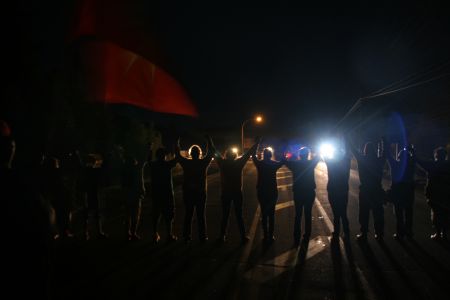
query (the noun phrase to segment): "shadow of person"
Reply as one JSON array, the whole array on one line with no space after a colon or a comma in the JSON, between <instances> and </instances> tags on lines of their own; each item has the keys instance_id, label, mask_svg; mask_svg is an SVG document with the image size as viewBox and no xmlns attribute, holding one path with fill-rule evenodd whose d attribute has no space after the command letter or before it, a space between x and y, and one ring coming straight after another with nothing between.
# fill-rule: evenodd
<instances>
[{"instance_id":1,"label":"shadow of person","mask_svg":"<svg viewBox=\"0 0 450 300\"><path fill-rule=\"evenodd\" d=\"M415 240L411 240L410 243L402 243L400 244L408 255L414 260L419 267L427 273L436 285L440 288L439 292L443 294L441 295L447 294L448 286L450 285L450 281L448 277L448 269L438 259L431 255L419 244Z\"/></svg>"},{"instance_id":2,"label":"shadow of person","mask_svg":"<svg viewBox=\"0 0 450 300\"><path fill-rule=\"evenodd\" d=\"M393 297L394 293L392 288L387 281L382 269L373 251L368 243L358 243L358 244L365 259L369 265L372 272L375 278L373 282L375 286L374 287L374 291L379 298L383 298L388 299ZM383 243L378 243L381 244Z\"/></svg>"},{"instance_id":3,"label":"shadow of person","mask_svg":"<svg viewBox=\"0 0 450 300\"><path fill-rule=\"evenodd\" d=\"M334 283L334 287L335 299L345 299L345 291L343 277L343 271L341 251L339 243L339 240L333 240L330 245L331 255L333 267Z\"/></svg>"},{"instance_id":4,"label":"shadow of person","mask_svg":"<svg viewBox=\"0 0 450 300\"><path fill-rule=\"evenodd\" d=\"M306 262L307 254L310 240L308 238L304 238L300 243L297 255L297 261L292 271L290 281L285 293L284 299L292 299L296 298L299 290L301 290L303 283L302 276L303 278L303 269Z\"/></svg>"},{"instance_id":5,"label":"shadow of person","mask_svg":"<svg viewBox=\"0 0 450 300\"><path fill-rule=\"evenodd\" d=\"M406 289L410 294L410 296L404 294L405 298L417 298L420 296L421 299L426 297L423 296L421 292L417 287L417 286L411 279L407 274L405 270L402 266L397 260L394 256L389 248L383 243L379 243L380 248L381 248L391 264L393 268L398 274L402 281L404 282ZM401 240L400 243L404 243Z\"/></svg>"},{"instance_id":6,"label":"shadow of person","mask_svg":"<svg viewBox=\"0 0 450 300\"><path fill-rule=\"evenodd\" d=\"M363 285L360 279L354 259L353 252L350 240L348 238L344 238L343 241L344 248L345 252L345 254L349 268L350 273L353 284L353 287L356 295L356 299L366 299L365 295L364 294L364 290L362 289Z\"/></svg>"}]
</instances>

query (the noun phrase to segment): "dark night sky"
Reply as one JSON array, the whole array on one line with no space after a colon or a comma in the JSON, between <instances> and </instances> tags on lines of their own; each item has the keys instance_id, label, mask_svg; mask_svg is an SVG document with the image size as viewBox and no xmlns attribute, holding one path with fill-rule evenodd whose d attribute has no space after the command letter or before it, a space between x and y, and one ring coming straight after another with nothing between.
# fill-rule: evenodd
<instances>
[{"instance_id":1,"label":"dark night sky","mask_svg":"<svg viewBox=\"0 0 450 300\"><path fill-rule=\"evenodd\" d=\"M447 17L418 16L394 14L401 9L393 5L378 8L392 13L368 16L369 8L353 10L352 16L310 15L301 8L267 8L237 9L229 14L217 10L210 14L197 7L174 10L170 8L161 8L163 17L168 11L172 12L169 23L164 16L158 25L165 39L169 55L177 66L179 80L184 84L200 108L201 118L208 126L235 126L256 111L266 114L271 127L282 129L295 129L309 122L323 122L332 124L341 118L357 99L408 75L449 58L450 49L450 29ZM418 7L412 10L416 13L423 8Z\"/></svg>"},{"instance_id":2,"label":"dark night sky","mask_svg":"<svg viewBox=\"0 0 450 300\"><path fill-rule=\"evenodd\" d=\"M185 87L200 110L199 122L203 128L238 128L243 120L261 111L266 117L268 126L275 130L297 130L309 122L333 124L342 117L357 99L406 76L449 58L450 48L450 28L448 16L437 16L432 14L442 8L429 3L425 6L408 1L406 5L376 2L372 5L353 5L346 7L330 7L324 3L314 8L301 4L295 7L267 6L206 7L202 4L177 6L168 1L154 2L139 0L135 4L129 1L132 8L137 10L135 23L145 31L157 33L159 37L158 44L170 66L170 71ZM19 47L27 57L26 61L32 64L41 64L45 70L58 65L64 45L64 34L70 10L56 2L29 5L20 2L19 16L14 18L20 28L18 41L33 49L29 54L24 47Z\"/></svg>"}]
</instances>

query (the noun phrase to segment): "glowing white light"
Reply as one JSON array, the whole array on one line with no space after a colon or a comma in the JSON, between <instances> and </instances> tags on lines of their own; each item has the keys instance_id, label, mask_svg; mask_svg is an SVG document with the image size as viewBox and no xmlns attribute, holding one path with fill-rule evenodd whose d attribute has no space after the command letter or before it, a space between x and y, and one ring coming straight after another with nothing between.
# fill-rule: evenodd
<instances>
[{"instance_id":1,"label":"glowing white light","mask_svg":"<svg viewBox=\"0 0 450 300\"><path fill-rule=\"evenodd\" d=\"M233 147L231 150L233 153L238 154L238 148L237 147Z\"/></svg>"},{"instance_id":2,"label":"glowing white light","mask_svg":"<svg viewBox=\"0 0 450 300\"><path fill-rule=\"evenodd\" d=\"M332 159L334 156L336 150L334 146L333 145L328 143L325 143L321 145L319 149L320 153L321 156L327 158Z\"/></svg>"},{"instance_id":3,"label":"glowing white light","mask_svg":"<svg viewBox=\"0 0 450 300\"><path fill-rule=\"evenodd\" d=\"M194 147L196 147L200 150L199 155L201 158L202 156L202 152L200 146L194 144L194 145L191 146L188 150L188 155L191 156L191 152Z\"/></svg>"},{"instance_id":4,"label":"glowing white light","mask_svg":"<svg viewBox=\"0 0 450 300\"><path fill-rule=\"evenodd\" d=\"M269 147L264 148L266 149L273 153L273 148L269 146Z\"/></svg>"}]
</instances>

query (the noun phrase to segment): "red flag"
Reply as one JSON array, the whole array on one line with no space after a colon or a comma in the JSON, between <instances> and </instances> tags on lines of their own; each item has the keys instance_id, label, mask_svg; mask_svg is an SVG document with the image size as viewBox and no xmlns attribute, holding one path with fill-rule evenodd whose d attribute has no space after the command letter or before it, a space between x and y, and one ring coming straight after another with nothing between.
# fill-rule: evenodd
<instances>
[{"instance_id":1,"label":"red flag","mask_svg":"<svg viewBox=\"0 0 450 300\"><path fill-rule=\"evenodd\" d=\"M165 71L142 56L137 54L135 49L139 48L139 53L147 52L150 57L154 52L149 45L148 39L144 40L142 32L136 29L129 15L129 6L126 1L115 1L107 2L100 0L87 0L82 1L77 13L76 23L71 33L70 41L82 36L99 37L94 41L83 41L81 49L88 90L90 99L107 103L116 103L129 104L157 112L194 116L198 115L196 108L181 85Z\"/></svg>"}]
</instances>

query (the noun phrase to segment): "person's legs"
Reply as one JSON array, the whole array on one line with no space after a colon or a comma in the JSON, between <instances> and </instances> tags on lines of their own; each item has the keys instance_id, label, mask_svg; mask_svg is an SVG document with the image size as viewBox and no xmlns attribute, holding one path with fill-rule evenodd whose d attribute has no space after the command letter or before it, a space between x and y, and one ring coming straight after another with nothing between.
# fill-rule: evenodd
<instances>
[{"instance_id":1,"label":"person's legs","mask_svg":"<svg viewBox=\"0 0 450 300\"><path fill-rule=\"evenodd\" d=\"M360 228L361 234L366 235L368 231L369 215L370 209L370 205L369 200L365 191L360 190L359 197L359 218Z\"/></svg>"},{"instance_id":2,"label":"person's legs","mask_svg":"<svg viewBox=\"0 0 450 300\"><path fill-rule=\"evenodd\" d=\"M311 235L312 227L312 208L314 203L315 197L315 192L316 191L312 190L305 193L307 197L304 208L305 218L305 229L304 238L308 240Z\"/></svg>"},{"instance_id":3,"label":"person's legs","mask_svg":"<svg viewBox=\"0 0 450 300\"><path fill-rule=\"evenodd\" d=\"M129 239L139 239L139 236L137 235L137 231L140 219L141 205L141 197L138 195L133 194L129 196L129 216L128 231Z\"/></svg>"},{"instance_id":4,"label":"person's legs","mask_svg":"<svg viewBox=\"0 0 450 300\"><path fill-rule=\"evenodd\" d=\"M161 202L162 200L154 196L152 200L153 200L152 207L152 225L153 231L152 238L154 242L158 242L160 237L159 238L158 227L162 212L162 204Z\"/></svg>"},{"instance_id":5,"label":"person's legs","mask_svg":"<svg viewBox=\"0 0 450 300\"><path fill-rule=\"evenodd\" d=\"M221 224L220 237L223 238L226 236L229 218L230 211L231 207L232 199L230 195L222 194L221 198L222 202L222 220Z\"/></svg>"},{"instance_id":6,"label":"person's legs","mask_svg":"<svg viewBox=\"0 0 450 300\"><path fill-rule=\"evenodd\" d=\"M195 206L197 215L198 229L199 239L203 241L207 239L207 234L205 210L206 208L206 196L205 192L201 192L198 197L198 201Z\"/></svg>"},{"instance_id":7,"label":"person's legs","mask_svg":"<svg viewBox=\"0 0 450 300\"><path fill-rule=\"evenodd\" d=\"M189 191L184 191L185 212L184 222L183 231L183 236L186 240L190 240L192 237L192 219L194 211L194 201L193 197Z\"/></svg>"},{"instance_id":8,"label":"person's legs","mask_svg":"<svg viewBox=\"0 0 450 300\"><path fill-rule=\"evenodd\" d=\"M372 197L371 198L371 204L374 221L375 234L379 237L383 237L384 235L384 209L382 199L379 199L376 192L374 192Z\"/></svg>"},{"instance_id":9,"label":"person's legs","mask_svg":"<svg viewBox=\"0 0 450 300\"><path fill-rule=\"evenodd\" d=\"M338 201L339 205L339 212L342 222L343 232L347 237L350 231L349 227L349 223L347 214L348 198L348 190L344 191L346 192L343 192Z\"/></svg>"},{"instance_id":10,"label":"person's legs","mask_svg":"<svg viewBox=\"0 0 450 300\"><path fill-rule=\"evenodd\" d=\"M277 199L277 195L273 195L269 200L268 214L269 224L268 233L268 237L269 239L273 239L274 235L275 219L275 211Z\"/></svg>"},{"instance_id":11,"label":"person's legs","mask_svg":"<svg viewBox=\"0 0 450 300\"><path fill-rule=\"evenodd\" d=\"M300 241L301 235L301 224L302 214L304 203L303 199L301 199L301 194L300 196L297 192L295 195L294 193L295 218L294 225L294 242L297 243Z\"/></svg>"},{"instance_id":12,"label":"person's legs","mask_svg":"<svg viewBox=\"0 0 450 300\"><path fill-rule=\"evenodd\" d=\"M243 201L242 192L237 192L234 196L234 207L237 223L241 237L241 239L247 239L246 235L246 231L244 223L243 214Z\"/></svg>"},{"instance_id":13,"label":"person's legs","mask_svg":"<svg viewBox=\"0 0 450 300\"><path fill-rule=\"evenodd\" d=\"M177 240L176 236L174 236L173 231L173 224L175 212L174 205L174 201L173 197L168 197L169 200L164 206L162 213L164 217L167 236L167 241Z\"/></svg>"}]
</instances>

